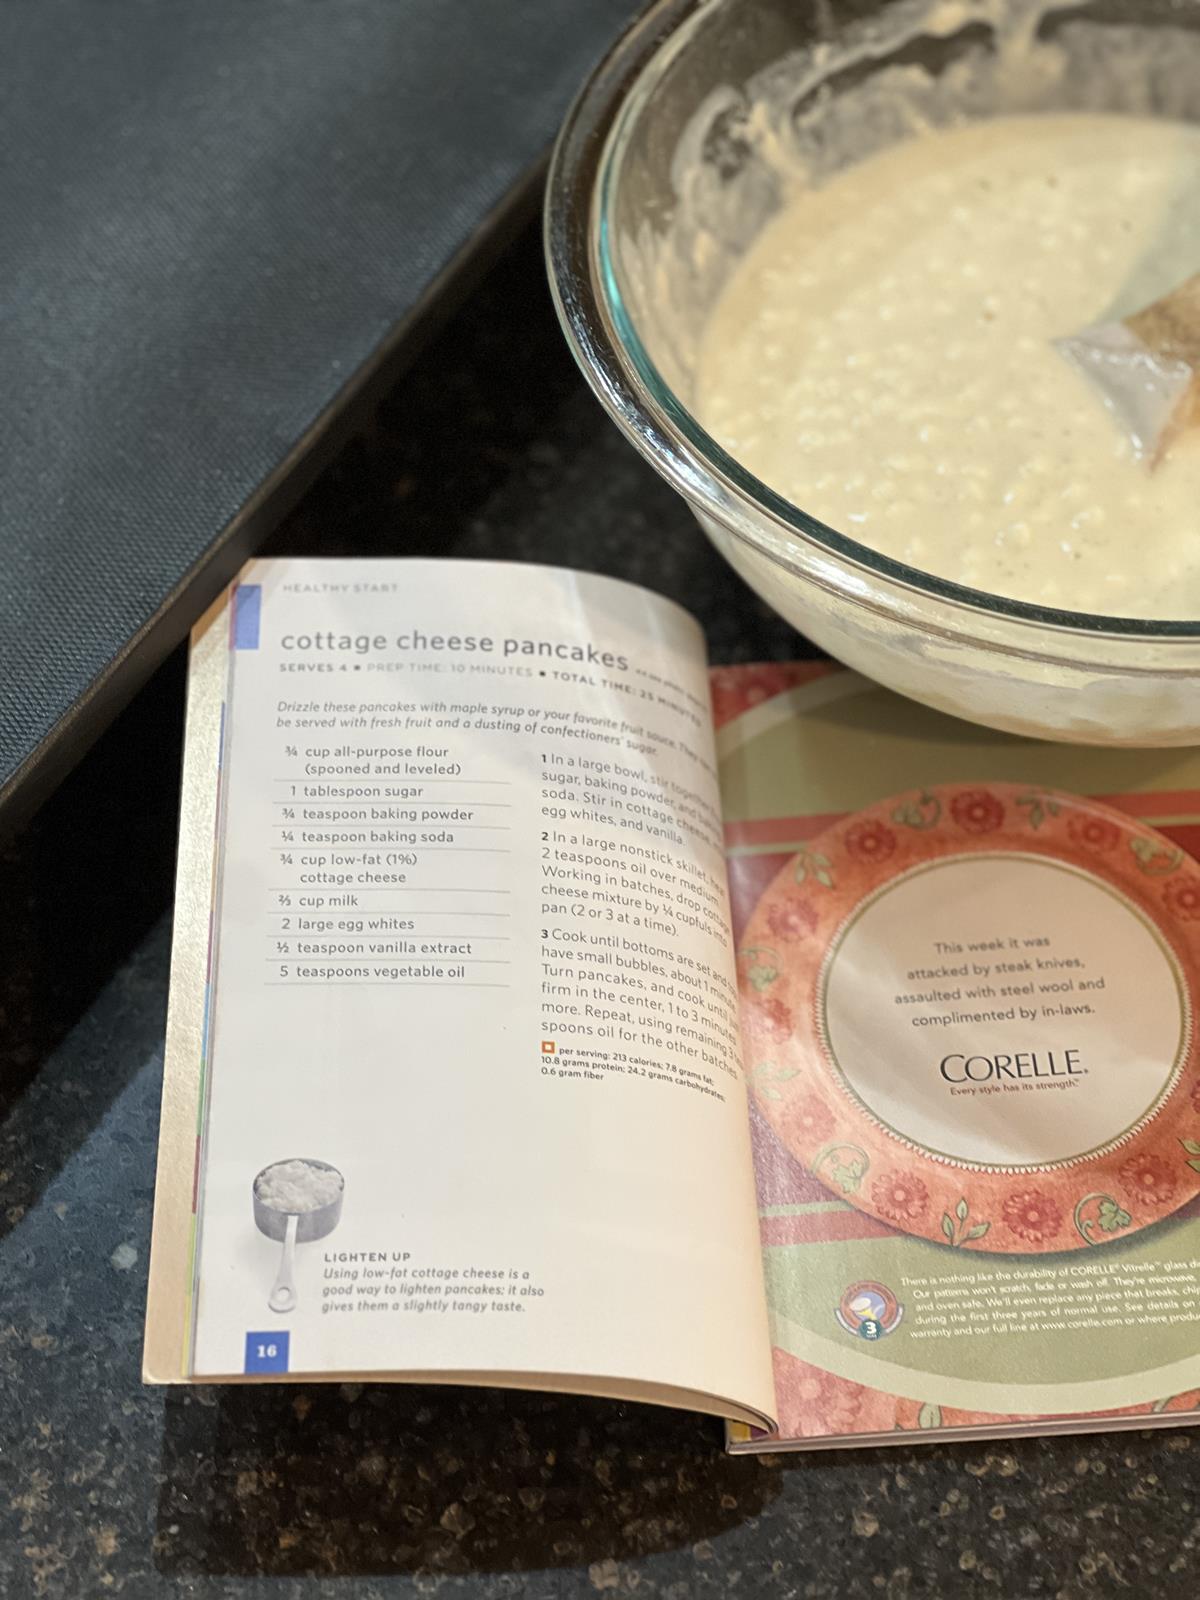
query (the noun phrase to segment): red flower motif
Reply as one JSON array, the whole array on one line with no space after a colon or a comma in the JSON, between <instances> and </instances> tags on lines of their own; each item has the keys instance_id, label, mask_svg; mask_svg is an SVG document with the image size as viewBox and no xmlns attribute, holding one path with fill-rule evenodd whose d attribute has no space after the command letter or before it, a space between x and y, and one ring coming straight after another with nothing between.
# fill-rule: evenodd
<instances>
[{"instance_id":1,"label":"red flower motif","mask_svg":"<svg viewBox=\"0 0 1200 1600\"><path fill-rule=\"evenodd\" d=\"M1072 815L1068 822L1068 835L1074 843L1092 851L1108 851L1116 848L1120 840L1120 830L1111 820L1092 814Z\"/></svg>"},{"instance_id":2,"label":"red flower motif","mask_svg":"<svg viewBox=\"0 0 1200 1600\"><path fill-rule=\"evenodd\" d=\"M1164 890L1164 899L1169 909L1181 920L1190 921L1200 919L1200 885L1195 880L1183 878L1169 882Z\"/></svg>"},{"instance_id":3,"label":"red flower motif","mask_svg":"<svg viewBox=\"0 0 1200 1600\"><path fill-rule=\"evenodd\" d=\"M770 997L758 1001L755 1008L759 1018L774 1039L783 1039L789 1036L792 1030L792 1015L790 1010L779 998Z\"/></svg>"},{"instance_id":4,"label":"red flower motif","mask_svg":"<svg viewBox=\"0 0 1200 1600\"><path fill-rule=\"evenodd\" d=\"M1003 1222L1010 1232L1029 1242L1041 1243L1051 1238L1059 1231L1062 1221L1061 1209L1044 1193L1033 1189L1016 1192L1006 1200L1002 1208Z\"/></svg>"},{"instance_id":5,"label":"red flower motif","mask_svg":"<svg viewBox=\"0 0 1200 1600\"><path fill-rule=\"evenodd\" d=\"M1148 1152L1143 1152L1126 1160L1119 1169L1119 1177L1129 1196L1153 1205L1164 1203L1172 1197L1177 1187L1176 1180L1169 1166L1163 1159Z\"/></svg>"},{"instance_id":6,"label":"red flower motif","mask_svg":"<svg viewBox=\"0 0 1200 1600\"><path fill-rule=\"evenodd\" d=\"M968 833L981 834L993 831L1000 827L1004 820L1004 808L1000 801L986 789L962 791L950 803L951 814L956 824Z\"/></svg>"},{"instance_id":7,"label":"red flower motif","mask_svg":"<svg viewBox=\"0 0 1200 1600\"><path fill-rule=\"evenodd\" d=\"M761 664L714 668L710 673L710 687L716 726L720 727L754 706L762 703L812 675L814 667L806 663L763 663Z\"/></svg>"},{"instance_id":8,"label":"red flower motif","mask_svg":"<svg viewBox=\"0 0 1200 1600\"><path fill-rule=\"evenodd\" d=\"M876 1209L891 1220L900 1223L918 1220L925 1212L928 1205L928 1193L923 1183L916 1177L904 1174L888 1173L876 1178L871 1186L871 1198Z\"/></svg>"},{"instance_id":9,"label":"red flower motif","mask_svg":"<svg viewBox=\"0 0 1200 1600\"><path fill-rule=\"evenodd\" d=\"M822 1141L830 1134L834 1125L833 1116L825 1102L814 1094L803 1099L796 1105L788 1109L786 1121L789 1130L799 1137L814 1144Z\"/></svg>"},{"instance_id":10,"label":"red flower motif","mask_svg":"<svg viewBox=\"0 0 1200 1600\"><path fill-rule=\"evenodd\" d=\"M881 821L865 820L854 825L846 833L843 841L848 854L858 862L868 864L885 860L893 854L896 846L895 834Z\"/></svg>"},{"instance_id":11,"label":"red flower motif","mask_svg":"<svg viewBox=\"0 0 1200 1600\"><path fill-rule=\"evenodd\" d=\"M815 1436L821 1433L844 1434L853 1432L866 1391L861 1386L799 1361L790 1386L794 1395L797 1414L805 1419L805 1424Z\"/></svg>"},{"instance_id":12,"label":"red flower motif","mask_svg":"<svg viewBox=\"0 0 1200 1600\"><path fill-rule=\"evenodd\" d=\"M816 912L808 901L798 898L790 898L772 905L767 917L768 925L773 935L783 940L792 940L808 936L815 932L818 920Z\"/></svg>"}]
</instances>

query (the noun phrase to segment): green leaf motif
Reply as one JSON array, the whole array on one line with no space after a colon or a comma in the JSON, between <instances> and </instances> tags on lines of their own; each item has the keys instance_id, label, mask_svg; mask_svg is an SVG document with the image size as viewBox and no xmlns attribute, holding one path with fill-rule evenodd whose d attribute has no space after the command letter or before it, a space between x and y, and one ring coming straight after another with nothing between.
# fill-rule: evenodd
<instances>
[{"instance_id":1,"label":"green leaf motif","mask_svg":"<svg viewBox=\"0 0 1200 1600\"><path fill-rule=\"evenodd\" d=\"M822 1181L848 1195L856 1193L870 1165L870 1158L858 1146L836 1143L824 1147L811 1162L811 1171Z\"/></svg>"},{"instance_id":2,"label":"green leaf motif","mask_svg":"<svg viewBox=\"0 0 1200 1600\"><path fill-rule=\"evenodd\" d=\"M1029 815L1028 820L1034 829L1040 828L1047 816L1057 817L1061 810L1061 804L1054 795L1046 791L1031 791L1017 798L1016 805L1027 808Z\"/></svg>"},{"instance_id":3,"label":"green leaf motif","mask_svg":"<svg viewBox=\"0 0 1200 1600\"><path fill-rule=\"evenodd\" d=\"M1153 877L1168 876L1178 868L1183 859L1183 851L1177 848L1168 849L1154 840L1140 837L1130 839L1130 847L1143 873Z\"/></svg>"},{"instance_id":4,"label":"green leaf motif","mask_svg":"<svg viewBox=\"0 0 1200 1600\"><path fill-rule=\"evenodd\" d=\"M1187 1162L1187 1164L1192 1170L1200 1171L1200 1159L1192 1159Z\"/></svg>"},{"instance_id":5,"label":"green leaf motif","mask_svg":"<svg viewBox=\"0 0 1200 1600\"><path fill-rule=\"evenodd\" d=\"M942 1414L939 1406L931 1402L927 1402L921 1406L918 1415L918 1427L922 1429L939 1428L942 1424Z\"/></svg>"},{"instance_id":6,"label":"green leaf motif","mask_svg":"<svg viewBox=\"0 0 1200 1600\"><path fill-rule=\"evenodd\" d=\"M797 882L806 882L809 878L824 887L832 889L835 881L828 856L818 851L811 851L803 846L797 853L794 868L794 877Z\"/></svg>"},{"instance_id":7,"label":"green leaf motif","mask_svg":"<svg viewBox=\"0 0 1200 1600\"><path fill-rule=\"evenodd\" d=\"M957 1247L985 1236L990 1228L990 1222L986 1221L967 1227L969 1215L969 1205L964 1195L955 1204L953 1219L948 1212L943 1214L941 1225L942 1231L951 1245Z\"/></svg>"},{"instance_id":8,"label":"green leaf motif","mask_svg":"<svg viewBox=\"0 0 1200 1600\"><path fill-rule=\"evenodd\" d=\"M1200 1155L1200 1142L1185 1139L1179 1141L1183 1148L1191 1155Z\"/></svg>"},{"instance_id":9,"label":"green leaf motif","mask_svg":"<svg viewBox=\"0 0 1200 1600\"><path fill-rule=\"evenodd\" d=\"M897 824L917 830L926 830L935 826L940 819L942 810L941 801L927 790L922 790L917 800L901 802L891 812L891 820Z\"/></svg>"},{"instance_id":10,"label":"green leaf motif","mask_svg":"<svg viewBox=\"0 0 1200 1600\"><path fill-rule=\"evenodd\" d=\"M768 1062L764 1062L756 1065L748 1075L751 1081L765 1098L776 1100L783 1098L774 1086L797 1077L799 1069L791 1068L779 1068Z\"/></svg>"},{"instance_id":11,"label":"green leaf motif","mask_svg":"<svg viewBox=\"0 0 1200 1600\"><path fill-rule=\"evenodd\" d=\"M1131 1225L1131 1214L1120 1206L1111 1196L1096 1192L1092 1192L1082 1197L1075 1205L1073 1216L1077 1232L1090 1246L1099 1243L1093 1235L1097 1226L1104 1232L1110 1234L1121 1231ZM1086 1209L1094 1203L1098 1205L1095 1219L1088 1215Z\"/></svg>"},{"instance_id":12,"label":"green leaf motif","mask_svg":"<svg viewBox=\"0 0 1200 1600\"><path fill-rule=\"evenodd\" d=\"M1130 1213L1121 1208L1111 1199L1106 1197L1101 1202L1098 1215L1099 1224L1102 1230L1109 1233L1122 1230L1130 1225L1132 1219Z\"/></svg>"},{"instance_id":13,"label":"green leaf motif","mask_svg":"<svg viewBox=\"0 0 1200 1600\"><path fill-rule=\"evenodd\" d=\"M760 993L779 977L778 953L770 947L748 946L738 951L738 959L751 963L746 969L746 975L754 989Z\"/></svg>"}]
</instances>

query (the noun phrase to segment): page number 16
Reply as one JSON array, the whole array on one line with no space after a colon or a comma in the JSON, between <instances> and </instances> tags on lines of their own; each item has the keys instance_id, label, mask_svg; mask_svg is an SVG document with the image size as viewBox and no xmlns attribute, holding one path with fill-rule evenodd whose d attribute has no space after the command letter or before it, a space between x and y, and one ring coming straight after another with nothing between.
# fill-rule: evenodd
<instances>
[{"instance_id":1,"label":"page number 16","mask_svg":"<svg viewBox=\"0 0 1200 1600\"><path fill-rule=\"evenodd\" d=\"M286 1373L289 1369L289 1333L285 1331L249 1331L245 1337L245 1349L243 1370L245 1374L266 1373Z\"/></svg>"}]
</instances>

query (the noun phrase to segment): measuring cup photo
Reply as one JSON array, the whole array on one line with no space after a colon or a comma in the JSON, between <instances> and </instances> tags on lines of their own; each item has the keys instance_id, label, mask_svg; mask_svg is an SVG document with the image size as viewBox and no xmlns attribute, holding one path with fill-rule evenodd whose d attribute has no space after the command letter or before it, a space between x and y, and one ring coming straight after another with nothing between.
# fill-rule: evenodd
<instances>
[{"instance_id":1,"label":"measuring cup photo","mask_svg":"<svg viewBox=\"0 0 1200 1600\"><path fill-rule=\"evenodd\" d=\"M283 1245L277 1277L268 1297L269 1309L280 1313L291 1312L297 1303L295 1280L295 1245L322 1240L334 1230L341 1216L345 1185L343 1174L329 1163L310 1158L288 1158L261 1169L252 1185L254 1220L259 1230L268 1238Z\"/></svg>"}]
</instances>

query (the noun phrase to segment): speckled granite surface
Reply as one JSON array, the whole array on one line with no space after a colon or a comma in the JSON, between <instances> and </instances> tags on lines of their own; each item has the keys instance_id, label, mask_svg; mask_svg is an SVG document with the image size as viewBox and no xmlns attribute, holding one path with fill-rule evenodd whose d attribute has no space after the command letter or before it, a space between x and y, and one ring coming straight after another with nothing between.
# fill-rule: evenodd
<instances>
[{"instance_id":1,"label":"speckled granite surface","mask_svg":"<svg viewBox=\"0 0 1200 1600\"><path fill-rule=\"evenodd\" d=\"M165 1003L183 672L172 660L0 864L0 1595L315 1600L427 1595L483 1600L504 1596L819 1597L1162 1595L1186 1591L1200 1576L1200 1438L1180 1432L736 1460L722 1456L717 1425L681 1415L565 1399L363 1386L167 1391L142 1389L139 1365ZM353 446L273 543L277 551L483 555L564 562L627 575L682 599L705 621L716 661L787 656L803 647L728 574L676 501L607 425L568 362L546 301L535 239L529 237L382 409L370 436Z\"/></svg>"}]
</instances>

